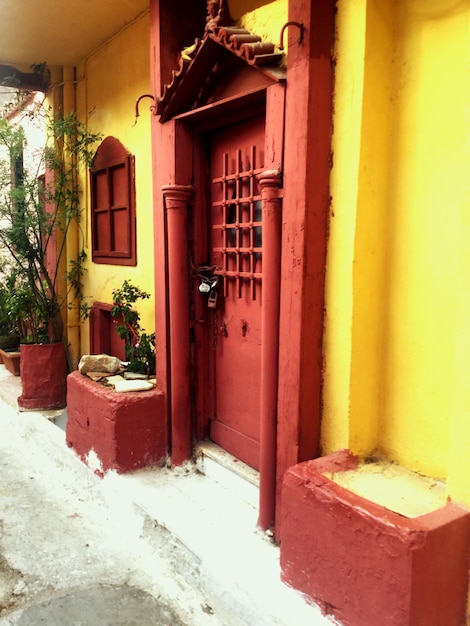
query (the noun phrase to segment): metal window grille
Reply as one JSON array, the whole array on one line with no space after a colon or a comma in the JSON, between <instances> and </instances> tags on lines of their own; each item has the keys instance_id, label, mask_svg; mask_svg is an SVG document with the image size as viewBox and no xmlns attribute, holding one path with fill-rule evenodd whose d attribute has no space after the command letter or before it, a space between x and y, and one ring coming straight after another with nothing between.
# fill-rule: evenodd
<instances>
[{"instance_id":1,"label":"metal window grille","mask_svg":"<svg viewBox=\"0 0 470 626\"><path fill-rule=\"evenodd\" d=\"M245 155L241 150L234 151L234 158L228 153L223 153L222 176L212 179L212 250L214 262L218 269L214 273L222 277L224 297L228 295L229 285L234 285L238 298L242 297L245 287L250 287L252 300L256 298L261 289L262 269L262 224L261 201L257 176L264 169L256 164L256 146L251 146Z\"/></svg>"}]
</instances>

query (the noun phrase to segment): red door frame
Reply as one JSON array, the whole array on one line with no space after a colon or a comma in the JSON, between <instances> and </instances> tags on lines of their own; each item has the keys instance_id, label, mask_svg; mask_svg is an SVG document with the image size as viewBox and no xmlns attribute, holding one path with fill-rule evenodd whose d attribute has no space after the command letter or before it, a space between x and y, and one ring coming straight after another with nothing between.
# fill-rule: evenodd
<instances>
[{"instance_id":1,"label":"red door frame","mask_svg":"<svg viewBox=\"0 0 470 626\"><path fill-rule=\"evenodd\" d=\"M198 113L193 115L183 115L161 125L161 150L168 157L167 179L169 183L161 185L162 205L166 235L164 242L166 249L167 318L169 365L167 375L170 410L171 454L173 463L178 465L190 458L192 437L201 438L207 433L207 400L202 393L197 404L195 433L191 424L191 366L190 331L191 327L196 347L201 346L209 333L199 297L194 299L193 315L191 320L188 281L191 270L189 263L191 237L194 245L192 252L194 265L203 264L207 261L207 240L201 220L194 219L194 223L199 230L194 233L187 232L191 212L202 214L206 205L204 175L198 168L204 161L198 153L202 148L201 138L208 121L198 128ZM266 222L264 250L269 245L267 270L263 280L266 285L268 297L262 314L263 321L261 402L260 481L260 525L267 529L274 522L276 461L277 370L279 310L281 176L283 155L284 105L285 87L278 82L264 89L266 99L265 172L260 176L263 218ZM196 385L200 389L208 383L200 377ZM202 370L200 360L196 368Z\"/></svg>"},{"instance_id":2,"label":"red door frame","mask_svg":"<svg viewBox=\"0 0 470 626\"><path fill-rule=\"evenodd\" d=\"M277 411L277 456L270 454L263 475L271 484L261 490L269 495L262 524L267 527L275 503L277 520L280 504L280 488L285 471L292 465L318 455L320 437L324 284L329 198L335 0L289 0L289 20L304 24L304 37L300 44L297 28L290 28L286 96L284 165L277 157L283 151L267 149L267 157L273 155L271 169L282 171L284 179L279 343L278 347L279 367ZM172 422L170 446L173 452L173 462L183 462L191 453L191 423L185 416L190 398L190 346L180 356L177 368L170 366L170 348L169 275L173 276L166 229L167 220L162 191L165 185L198 186L193 177L192 159L194 145L186 124L173 120L161 125L155 116L153 120L153 153L154 173L157 376L159 388L166 393L168 419ZM161 8L159 0L151 0L151 21L152 59L168 59L168 52L161 43ZM152 61L152 81L156 95L163 90L165 67ZM172 309L178 319L171 321L176 333L177 327L189 329L189 311L184 312L173 303ZM183 400L178 401L183 414L178 419L173 407L176 388L183 391ZM278 129L266 130L277 140L282 134L279 121L267 114L267 126L278 123ZM201 436L201 424L197 423L196 436ZM185 210L189 213L192 200L188 199ZM182 428L175 428L175 418ZM276 419L269 408L271 421Z\"/></svg>"}]
</instances>

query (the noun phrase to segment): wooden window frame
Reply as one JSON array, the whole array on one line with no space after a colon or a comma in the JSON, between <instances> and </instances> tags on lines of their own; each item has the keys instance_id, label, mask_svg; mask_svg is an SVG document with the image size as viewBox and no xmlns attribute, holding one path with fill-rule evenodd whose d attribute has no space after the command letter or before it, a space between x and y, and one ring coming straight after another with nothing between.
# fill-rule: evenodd
<instances>
[{"instance_id":1,"label":"wooden window frame","mask_svg":"<svg viewBox=\"0 0 470 626\"><path fill-rule=\"evenodd\" d=\"M90 354L110 354L124 361L126 360L124 341L120 338L115 328L116 322L111 314L112 305L106 303L95 301L92 306L90 313Z\"/></svg>"},{"instance_id":2,"label":"wooden window frame","mask_svg":"<svg viewBox=\"0 0 470 626\"><path fill-rule=\"evenodd\" d=\"M94 263L133 266L137 265L136 234L135 179L135 159L115 137L107 137L103 141L97 151L93 166L90 170L91 209L92 259ZM113 200L113 172L122 167L125 169L126 198L124 203L115 204ZM118 249L115 243L115 234L113 230L115 211L125 211L126 216L125 223L127 231L125 235L126 244L125 249ZM109 248L99 248L97 219L99 214L101 218L107 213ZM97 180L99 176L105 178L107 185L107 196L105 205L97 206ZM120 233L121 241L124 236Z\"/></svg>"}]
</instances>

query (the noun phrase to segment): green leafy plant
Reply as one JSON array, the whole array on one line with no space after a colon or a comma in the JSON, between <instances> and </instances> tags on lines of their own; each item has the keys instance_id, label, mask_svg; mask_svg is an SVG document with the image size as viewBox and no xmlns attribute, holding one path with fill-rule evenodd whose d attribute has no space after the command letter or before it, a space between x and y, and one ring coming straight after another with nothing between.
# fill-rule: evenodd
<instances>
[{"instance_id":1,"label":"green leafy plant","mask_svg":"<svg viewBox=\"0 0 470 626\"><path fill-rule=\"evenodd\" d=\"M25 167L23 156L27 140L23 128L11 124L5 119L0 119L0 147L5 158L0 158L0 243L3 255L7 254L15 276L16 283L12 297L11 314L18 315L21 340L25 342L54 342L63 340L64 327L62 313L66 307L76 306L82 315L87 314L82 291L83 264L86 256L83 248L64 272L67 235L74 222L79 227L81 211L81 191L79 185L79 165L90 167L93 161L94 145L101 139L101 135L90 133L74 114L68 114L62 118L46 120L46 146L35 154L29 167ZM58 289L60 280L67 282L65 289ZM36 115L45 115L42 110Z\"/></svg>"},{"instance_id":2,"label":"green leafy plant","mask_svg":"<svg viewBox=\"0 0 470 626\"><path fill-rule=\"evenodd\" d=\"M13 277L9 274L5 273L4 268L2 268L2 279L0 285L0 348L7 350L17 350L19 345L19 330L16 315L12 314L12 296L15 292L11 285L15 282Z\"/></svg>"},{"instance_id":3,"label":"green leafy plant","mask_svg":"<svg viewBox=\"0 0 470 626\"><path fill-rule=\"evenodd\" d=\"M11 282L12 287L9 292L6 303L8 314L17 329L19 337L23 343L48 343L48 332L41 309L38 305L37 299L22 276L13 276Z\"/></svg>"},{"instance_id":4,"label":"green leafy plant","mask_svg":"<svg viewBox=\"0 0 470 626\"><path fill-rule=\"evenodd\" d=\"M124 342L126 358L128 362L127 370L154 376L156 367L155 346L155 333L148 334L140 327L140 314L133 307L138 300L150 298L150 294L140 289L129 281L125 280L120 288L112 291L113 303L111 314L116 324L115 328L120 337Z\"/></svg>"}]
</instances>

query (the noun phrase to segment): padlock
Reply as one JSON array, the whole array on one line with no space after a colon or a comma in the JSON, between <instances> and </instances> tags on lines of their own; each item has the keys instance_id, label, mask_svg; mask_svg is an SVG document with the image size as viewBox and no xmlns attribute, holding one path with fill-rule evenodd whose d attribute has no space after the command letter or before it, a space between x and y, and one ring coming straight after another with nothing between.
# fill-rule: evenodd
<instances>
[{"instance_id":1,"label":"padlock","mask_svg":"<svg viewBox=\"0 0 470 626\"><path fill-rule=\"evenodd\" d=\"M216 308L217 300L217 292L215 288L212 288L209 293L208 302L207 306L210 308Z\"/></svg>"},{"instance_id":2,"label":"padlock","mask_svg":"<svg viewBox=\"0 0 470 626\"><path fill-rule=\"evenodd\" d=\"M201 283L199 286L199 291L202 293L209 293L211 290L211 284L206 280L208 279L203 278Z\"/></svg>"}]
</instances>

